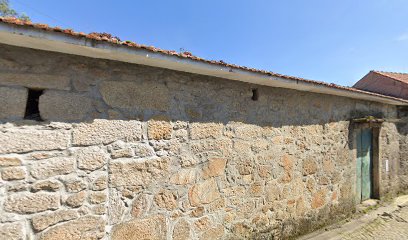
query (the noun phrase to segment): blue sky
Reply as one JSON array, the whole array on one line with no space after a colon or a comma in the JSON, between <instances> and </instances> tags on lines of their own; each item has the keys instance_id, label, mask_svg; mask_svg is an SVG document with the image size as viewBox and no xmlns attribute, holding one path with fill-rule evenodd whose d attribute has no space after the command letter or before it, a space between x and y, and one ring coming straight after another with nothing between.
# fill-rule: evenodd
<instances>
[{"instance_id":1,"label":"blue sky","mask_svg":"<svg viewBox=\"0 0 408 240\"><path fill-rule=\"evenodd\" d=\"M30 16L33 22L46 23L85 32L107 32L117 36L124 40L129 40L166 49L178 51L182 48L198 56L271 71L279 73L344 85L351 85L371 70L408 72L408 1L404 0L271 0L143 0L71 0L67 1L45 0L10 0L12 7Z\"/></svg>"}]
</instances>

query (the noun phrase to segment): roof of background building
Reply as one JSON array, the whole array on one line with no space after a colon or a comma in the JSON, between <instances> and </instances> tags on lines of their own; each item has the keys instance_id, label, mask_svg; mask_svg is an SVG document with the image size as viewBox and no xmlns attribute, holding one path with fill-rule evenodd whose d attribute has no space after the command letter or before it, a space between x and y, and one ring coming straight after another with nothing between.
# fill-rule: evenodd
<instances>
[{"instance_id":1,"label":"roof of background building","mask_svg":"<svg viewBox=\"0 0 408 240\"><path fill-rule=\"evenodd\" d=\"M374 71L376 70L372 71L372 72L388 77L398 81L403 82L408 84L408 73L389 72L379 71Z\"/></svg>"},{"instance_id":2,"label":"roof of background building","mask_svg":"<svg viewBox=\"0 0 408 240\"><path fill-rule=\"evenodd\" d=\"M143 45L129 41L121 41L119 38L107 33L91 33L87 34L82 32L77 32L71 29L63 29L59 27L51 27L46 24L33 23L29 21L23 21L15 18L5 17L0 17L0 23L4 23L18 27L27 27L40 30L46 32L60 33L70 37L81 38L103 42L118 46L124 46L133 49L141 49L156 53L164 54L171 57L181 59L187 59L216 66L222 67L222 70L228 69L231 73L237 70L242 70L248 72L257 73L276 78L295 81L296 84L303 83L320 87L350 92L356 94L370 96L374 99L384 99L385 103L387 99L389 103L395 104L399 102L402 105L408 105L408 101L403 99L382 95L377 93L369 92L350 87L341 86L336 84L323 82L285 75L263 70L227 63L221 60L208 60L195 56L189 52L179 52L171 50L165 50L152 46ZM304 89L304 91L311 91L313 92L311 87L309 87ZM315 92L326 93L323 89ZM23 35L25 34L13 32L13 34ZM339 94L339 96L345 96L346 94ZM41 38L45 38L45 36L41 34ZM181 61L177 60L174 62L178 63ZM29 37L33 37L33 35L29 35Z\"/></svg>"}]
</instances>

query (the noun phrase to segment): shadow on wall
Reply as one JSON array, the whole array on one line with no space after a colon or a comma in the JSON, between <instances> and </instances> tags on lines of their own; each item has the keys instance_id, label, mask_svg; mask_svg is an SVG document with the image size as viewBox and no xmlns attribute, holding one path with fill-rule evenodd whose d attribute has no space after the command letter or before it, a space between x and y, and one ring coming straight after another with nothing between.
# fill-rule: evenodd
<instances>
[{"instance_id":1,"label":"shadow on wall","mask_svg":"<svg viewBox=\"0 0 408 240\"><path fill-rule=\"evenodd\" d=\"M152 119L159 119L175 121L204 122L216 122L226 124L230 122L240 122L264 127L301 126L343 121L366 116L385 117L393 117L395 109L386 105L370 102L359 101L341 97L277 88L267 87L211 77L168 70L145 66L36 50L32 50L4 45L0 45L1 56L0 61L0 86L13 88L10 90L20 90L13 99L8 99L10 108L0 115L0 119L11 120L20 120L24 114L20 109L26 106L26 118L38 118L38 113L44 121L78 122L91 121L95 119L129 119L145 121Z\"/></svg>"}]
</instances>

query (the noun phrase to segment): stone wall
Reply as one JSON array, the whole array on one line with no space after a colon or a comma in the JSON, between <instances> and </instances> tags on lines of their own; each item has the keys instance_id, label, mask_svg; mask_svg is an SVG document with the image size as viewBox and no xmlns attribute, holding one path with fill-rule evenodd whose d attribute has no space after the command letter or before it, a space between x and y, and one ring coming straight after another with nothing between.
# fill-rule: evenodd
<instances>
[{"instance_id":1,"label":"stone wall","mask_svg":"<svg viewBox=\"0 0 408 240\"><path fill-rule=\"evenodd\" d=\"M382 126L379 137L379 158L380 180L380 197L392 197L399 193L402 188L400 185L400 133L395 123L384 122ZM388 167L386 166L388 163Z\"/></svg>"},{"instance_id":2,"label":"stone wall","mask_svg":"<svg viewBox=\"0 0 408 240\"><path fill-rule=\"evenodd\" d=\"M351 118L371 115L395 119L396 111L393 106L338 97L262 86L148 67L19 48L0 45L0 117L3 122L0 126L0 238L15 239L142 239L152 239L287 238L310 231L351 214L355 205L355 150L353 146ZM392 167L391 172L383 172L381 176L381 194L398 192L399 137L397 127L392 123L385 123L380 134L381 162L388 159ZM38 108L42 121L24 120L29 89L42 90ZM254 88L260 96L256 102L251 99Z\"/></svg>"},{"instance_id":3,"label":"stone wall","mask_svg":"<svg viewBox=\"0 0 408 240\"><path fill-rule=\"evenodd\" d=\"M406 118L404 122L398 124L400 133L401 134L400 143L400 163L399 168L401 188L400 190L404 192L408 191L408 122Z\"/></svg>"}]
</instances>

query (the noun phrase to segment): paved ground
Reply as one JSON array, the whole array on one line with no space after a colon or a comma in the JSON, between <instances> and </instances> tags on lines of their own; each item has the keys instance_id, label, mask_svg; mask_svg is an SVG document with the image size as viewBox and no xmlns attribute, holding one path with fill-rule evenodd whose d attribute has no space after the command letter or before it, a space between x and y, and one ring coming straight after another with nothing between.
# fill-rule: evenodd
<instances>
[{"instance_id":1,"label":"paved ground","mask_svg":"<svg viewBox=\"0 0 408 240\"><path fill-rule=\"evenodd\" d=\"M381 207L361 217L339 226L332 226L332 230L321 232L316 232L300 238L302 240L355 240L401 240L408 239L408 196L402 196L398 198L391 204L387 206Z\"/></svg>"},{"instance_id":2,"label":"paved ground","mask_svg":"<svg viewBox=\"0 0 408 240\"><path fill-rule=\"evenodd\" d=\"M399 240L408 239L408 206L402 208L391 213L385 213L381 215L373 221L350 233L343 234L340 239L348 240L357 239L357 240L376 239L380 240L391 239Z\"/></svg>"}]
</instances>

